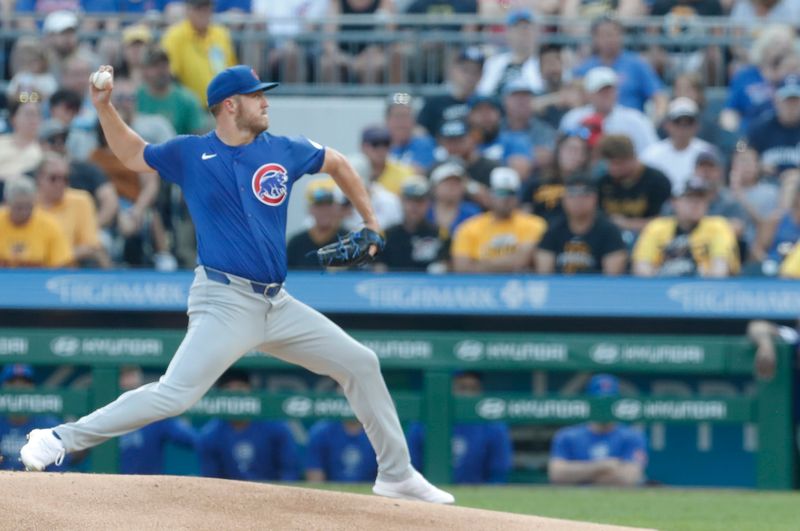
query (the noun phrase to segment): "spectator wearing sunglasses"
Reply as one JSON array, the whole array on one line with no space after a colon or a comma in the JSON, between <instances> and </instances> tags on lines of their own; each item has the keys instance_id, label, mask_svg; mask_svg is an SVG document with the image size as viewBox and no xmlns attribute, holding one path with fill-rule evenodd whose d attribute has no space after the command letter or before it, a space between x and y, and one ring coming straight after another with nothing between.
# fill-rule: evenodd
<instances>
[{"instance_id":1,"label":"spectator wearing sunglasses","mask_svg":"<svg viewBox=\"0 0 800 531\"><path fill-rule=\"evenodd\" d=\"M562 201L564 194L564 183L566 179L575 174L582 174L588 172L590 161L590 149L589 140L592 132L583 126L560 134L556 144L555 153L550 164L546 167L536 172L530 180L524 184L520 196L522 208L527 211L542 217L550 223L563 216Z\"/></svg>"},{"instance_id":2,"label":"spectator wearing sunglasses","mask_svg":"<svg viewBox=\"0 0 800 531\"><path fill-rule=\"evenodd\" d=\"M100 241L100 235L95 207L91 195L84 191L74 189L69 186L69 164L67 158L52 152L44 154L42 162L36 170L36 177L38 193L37 202L43 210L56 218L71 246L75 261L81 266L109 268L111 263Z\"/></svg>"}]
</instances>

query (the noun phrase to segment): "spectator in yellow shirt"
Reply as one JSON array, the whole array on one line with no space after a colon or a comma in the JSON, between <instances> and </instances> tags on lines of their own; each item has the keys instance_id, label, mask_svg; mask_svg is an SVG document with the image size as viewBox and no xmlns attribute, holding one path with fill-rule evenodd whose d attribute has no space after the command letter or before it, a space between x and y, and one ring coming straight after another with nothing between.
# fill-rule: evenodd
<instances>
[{"instance_id":1,"label":"spectator in yellow shirt","mask_svg":"<svg viewBox=\"0 0 800 531\"><path fill-rule=\"evenodd\" d=\"M77 263L82 265L105 268L110 267L110 261L100 241L97 215L92 196L86 191L69 188L69 164L66 158L54 152L47 152L36 172L39 206L54 217L58 222L72 248L72 252Z\"/></svg>"},{"instance_id":2,"label":"spectator in yellow shirt","mask_svg":"<svg viewBox=\"0 0 800 531\"><path fill-rule=\"evenodd\" d=\"M390 159L389 155L391 139L388 129L383 126L369 126L362 133L362 151L369 162L369 176L371 181L379 183L387 190L399 197L405 180L416 173L413 167Z\"/></svg>"},{"instance_id":3,"label":"spectator in yellow shirt","mask_svg":"<svg viewBox=\"0 0 800 531\"><path fill-rule=\"evenodd\" d=\"M517 196L520 188L520 177L516 171L507 167L497 167L490 173L490 186L492 194L491 208L489 212L475 216L463 222L455 232L452 245L453 268L456 272L475 273L530 271L533 267L535 246L541 238L547 227L546 222L540 217L525 213L519 209Z\"/></svg>"},{"instance_id":4,"label":"spectator in yellow shirt","mask_svg":"<svg viewBox=\"0 0 800 531\"><path fill-rule=\"evenodd\" d=\"M28 177L14 177L7 181L5 192L6 204L0 208L0 267L40 267L55 268L69 266L72 261L72 254L68 241L53 217L35 205L36 187L33 180Z\"/></svg>"},{"instance_id":5,"label":"spectator in yellow shirt","mask_svg":"<svg viewBox=\"0 0 800 531\"><path fill-rule=\"evenodd\" d=\"M783 278L800 279L800 243L798 243L793 246L780 265L779 275Z\"/></svg>"},{"instance_id":6,"label":"spectator in yellow shirt","mask_svg":"<svg viewBox=\"0 0 800 531\"><path fill-rule=\"evenodd\" d=\"M235 65L237 61L232 40L228 31L224 26L211 23L213 8L213 0L187 0L186 19L169 27L163 37L161 43L169 58L171 70L180 83L192 91L204 105L207 105L206 96L206 89L212 78L226 68Z\"/></svg>"},{"instance_id":7,"label":"spectator in yellow shirt","mask_svg":"<svg viewBox=\"0 0 800 531\"><path fill-rule=\"evenodd\" d=\"M740 268L738 247L734 230L725 218L707 215L709 204L709 189L704 180L695 176L688 180L679 196L672 198L675 216L655 218L645 226L633 250L633 273L639 276L683 276L726 277L738 273Z\"/></svg>"}]
</instances>

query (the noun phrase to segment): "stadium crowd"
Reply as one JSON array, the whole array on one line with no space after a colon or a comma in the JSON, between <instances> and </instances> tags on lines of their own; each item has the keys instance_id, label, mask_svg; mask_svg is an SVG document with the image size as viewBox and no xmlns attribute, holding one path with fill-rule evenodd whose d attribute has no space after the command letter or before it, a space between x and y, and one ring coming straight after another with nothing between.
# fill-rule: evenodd
<instances>
[{"instance_id":1,"label":"stadium crowd","mask_svg":"<svg viewBox=\"0 0 800 531\"><path fill-rule=\"evenodd\" d=\"M205 86L216 72L250 55L262 75L289 83L414 83L410 62L447 55L437 75L441 93L424 98L402 91L386 99L385 121L363 129L360 152L350 158L367 183L390 246L374 269L389 270L727 276L743 274L800 277L800 43L792 26L772 23L800 22L797 0L569 2L531 1L502 11L500 2L305 0L281 2L106 2L89 0L70 6L33 1L5 2L5 25L20 33L9 45L0 124L0 264L4 267L153 267L164 271L195 265L194 231L179 190L151 173L136 174L123 167L107 147L88 97L87 77L100 63L115 65L114 103L128 123L148 142L162 142L178 134L203 133L213 125L205 106ZM669 47L625 48L625 16L656 15L685 24L706 16L729 16L732 24L760 19L750 50L708 47L688 56ZM454 53L436 48L411 58L401 42L378 40L358 44L333 39L338 35L371 35L405 31L391 21L396 13L505 16L505 26L469 24L454 28L486 36L482 44L466 46ZM318 179L308 187L308 229L289 236L290 268L316 267L304 255L360 221L330 180ZM538 45L544 36L561 30L537 22L543 14L592 20L582 46ZM723 105L709 105L705 73L723 64L727 94ZM251 42L231 38L242 28L242 17L257 17L267 35L254 57ZM351 26L331 16L374 13L373 24ZM331 37L317 43L299 38L315 30Z\"/></svg>"}]
</instances>

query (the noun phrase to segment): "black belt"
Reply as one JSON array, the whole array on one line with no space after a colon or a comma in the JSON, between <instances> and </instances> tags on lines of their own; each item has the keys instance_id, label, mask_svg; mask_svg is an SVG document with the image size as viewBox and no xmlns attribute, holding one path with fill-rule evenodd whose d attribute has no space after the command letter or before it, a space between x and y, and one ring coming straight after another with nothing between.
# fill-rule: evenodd
<instances>
[{"instance_id":1,"label":"black belt","mask_svg":"<svg viewBox=\"0 0 800 531\"><path fill-rule=\"evenodd\" d=\"M269 298L276 296L282 290L282 283L269 283L269 284L252 281L245 281L249 283L253 291L254 292ZM228 285L231 283L231 279L223 272L209 268L204 266L207 278L213 281Z\"/></svg>"}]
</instances>

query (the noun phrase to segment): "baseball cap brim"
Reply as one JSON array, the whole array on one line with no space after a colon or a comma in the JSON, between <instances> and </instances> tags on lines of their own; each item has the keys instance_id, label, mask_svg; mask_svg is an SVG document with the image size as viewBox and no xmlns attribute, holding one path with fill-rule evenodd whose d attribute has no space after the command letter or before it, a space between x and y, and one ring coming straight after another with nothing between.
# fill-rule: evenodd
<instances>
[{"instance_id":1,"label":"baseball cap brim","mask_svg":"<svg viewBox=\"0 0 800 531\"><path fill-rule=\"evenodd\" d=\"M260 91L265 92L273 89L280 85L278 82L263 82L245 91L240 92L240 94L249 94L254 93Z\"/></svg>"}]
</instances>

